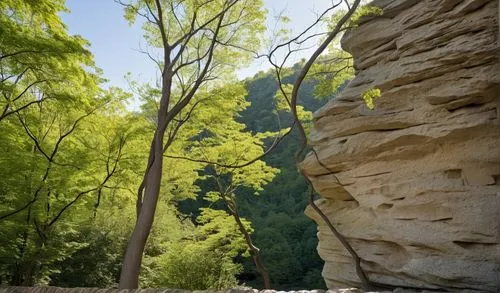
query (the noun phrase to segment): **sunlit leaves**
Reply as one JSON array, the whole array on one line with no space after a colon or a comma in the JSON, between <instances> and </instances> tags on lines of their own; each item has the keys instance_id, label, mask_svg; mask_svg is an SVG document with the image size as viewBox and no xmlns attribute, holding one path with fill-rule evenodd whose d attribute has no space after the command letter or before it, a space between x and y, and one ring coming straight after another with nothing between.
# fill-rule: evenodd
<instances>
[{"instance_id":1,"label":"sunlit leaves","mask_svg":"<svg viewBox=\"0 0 500 293\"><path fill-rule=\"evenodd\" d=\"M278 170L267 165L262 160L238 169L230 167L245 163L263 154L266 140L275 138L275 133L252 133L245 130L245 125L235 120L249 104L245 98L246 92L242 83L229 83L209 89L200 89L188 106L178 114L178 118L167 129L165 135L167 141L175 131L176 135L165 154L165 167L163 173L163 180L160 203L167 204L189 198L195 198L196 194L201 191L197 185L197 180L220 183L224 191L216 187L212 190L204 191L204 199L214 204L224 203L239 188L248 188L257 193L277 174ZM184 240L186 246L193 247L193 251L184 250L187 260L189 253L194 253L203 247L209 247L208 251L218 251L226 255L223 266L235 266L231 258L246 251L247 247L242 234L233 217L226 210L205 208L196 220L197 227L194 231L196 242ZM172 259L167 252L162 252L157 256L150 256L147 251L145 262L146 282L153 280L154 284L169 284L165 277L155 276L154 269L166 262L171 266L183 265L180 259ZM141 94L144 103L142 116L154 117L159 99L159 91L148 84L137 88L136 92ZM161 247L167 247L175 243L170 240L163 243ZM156 237L156 228L154 228L152 237ZM197 253L205 253L205 248ZM245 226L249 224L242 219Z\"/></svg>"},{"instance_id":2,"label":"sunlit leaves","mask_svg":"<svg viewBox=\"0 0 500 293\"><path fill-rule=\"evenodd\" d=\"M187 156L199 158L222 165L241 165L264 153L264 146L261 139L268 137L272 134L253 134L244 130L246 125L235 121L237 114L249 105L244 99L245 91L241 85L227 85L212 92L210 97L194 114L189 128L203 130L197 133L189 148ZM253 164L242 168L227 168L216 165L212 166L218 176L231 174L231 186L248 186L258 191L273 178L277 170L265 165L262 161L258 161Z\"/></svg>"},{"instance_id":3,"label":"sunlit leaves","mask_svg":"<svg viewBox=\"0 0 500 293\"><path fill-rule=\"evenodd\" d=\"M308 77L319 82L314 89L314 95L319 98L323 98L330 97L337 94L345 86L347 82L354 78L354 70L352 56L347 52L340 48L339 40L338 39L329 45L327 54L319 58L308 73ZM343 29L355 29L364 17L381 15L383 11L379 7L371 5L361 5L354 13L349 21L345 24ZM369 109L374 109L374 100L380 96L380 89L370 89L362 94L361 97ZM341 17L345 14L345 11L339 11L328 21L328 25L332 29L336 26Z\"/></svg>"},{"instance_id":4,"label":"sunlit leaves","mask_svg":"<svg viewBox=\"0 0 500 293\"><path fill-rule=\"evenodd\" d=\"M207 208L202 209L201 214L196 218L197 227L182 224L174 217L167 215L172 215L172 211L166 211L166 205L160 209L161 215L157 217L161 222L153 230L152 240L147 250L142 269L144 273L141 278L144 285L151 287L172 287L186 289L219 289L237 286L235 275L241 271L241 265L233 262L233 258L240 254L245 254L247 248L232 217L224 211ZM249 223L243 220L249 231L251 231ZM172 227L181 228L173 232ZM168 222L162 220L167 216Z\"/></svg>"},{"instance_id":5,"label":"sunlit leaves","mask_svg":"<svg viewBox=\"0 0 500 293\"><path fill-rule=\"evenodd\" d=\"M169 54L169 58L176 73L173 88L190 89L210 55L212 59L208 76L213 77L217 76L217 80L213 79L211 83L217 83L221 77L234 77L234 70L250 63L253 51L257 51L262 44L260 35L265 29L265 12L262 8L262 1L235 1L219 0L213 1L187 0L161 0L158 8L155 1L135 0L131 1L121 0L125 10L125 18L132 23L139 17L144 21L143 26L144 36L151 51L159 49L160 53L156 61L161 65L164 60L164 53ZM216 30L217 31L216 42L212 53L208 53L211 49ZM228 62L228 60L238 60L238 62ZM217 25L221 17L221 26ZM167 46L166 52L162 49ZM158 16L161 9L161 17ZM212 72L212 68L217 69Z\"/></svg>"},{"instance_id":6,"label":"sunlit leaves","mask_svg":"<svg viewBox=\"0 0 500 293\"><path fill-rule=\"evenodd\" d=\"M277 91L275 95L276 110L279 111L288 112L292 111L290 100L291 95L293 88L293 84L282 84ZM295 108L297 117L304 127L307 132L309 131L313 118L313 114L309 111L305 110L303 106L297 104Z\"/></svg>"},{"instance_id":7,"label":"sunlit leaves","mask_svg":"<svg viewBox=\"0 0 500 293\"><path fill-rule=\"evenodd\" d=\"M362 5L355 11L351 18L351 25L356 26L358 26L363 17L376 16L382 15L383 14L383 10L379 7L372 5Z\"/></svg>"},{"instance_id":8,"label":"sunlit leaves","mask_svg":"<svg viewBox=\"0 0 500 293\"><path fill-rule=\"evenodd\" d=\"M185 242L179 243L171 243L168 247L166 253L154 258L155 266L146 272L150 277L143 282L146 286L151 287L175 288L189 290L204 290L208 289L219 290L238 286L238 282L235 275L241 272L241 265L233 263L231 258L222 252L216 250L212 250L205 246L196 242Z\"/></svg>"},{"instance_id":9,"label":"sunlit leaves","mask_svg":"<svg viewBox=\"0 0 500 293\"><path fill-rule=\"evenodd\" d=\"M0 131L5 134L0 144L1 153L0 158L0 175L10 179L0 186L2 197L0 216L19 209L19 213L0 220L0 229L7 234L0 241L0 246L13 248L0 254L6 265L0 268L0 276L25 279L26 284L45 284L59 272L59 265L74 253L86 247L86 243L79 242L81 229L93 221L101 221L101 228L110 229L118 220L125 229L131 209L132 189L138 184L135 172L143 168L144 141L138 133L140 123L131 127L128 123L134 120L124 113L123 102L129 96L116 88L90 97L88 105L75 106L51 100L44 101L37 106L26 109L0 124ZM41 263L32 271L15 271L15 265L29 266L35 263Z\"/></svg>"},{"instance_id":10,"label":"sunlit leaves","mask_svg":"<svg viewBox=\"0 0 500 293\"><path fill-rule=\"evenodd\" d=\"M201 226L198 226L196 231L204 245L211 250L216 250L221 251L231 257L235 257L240 253L244 252L248 249L235 221L234 221L233 217L223 210L219 210L208 208L202 208L200 214L196 220ZM249 222L244 219L242 220L246 230L249 232L253 231Z\"/></svg>"},{"instance_id":11,"label":"sunlit leaves","mask_svg":"<svg viewBox=\"0 0 500 293\"><path fill-rule=\"evenodd\" d=\"M8 0L0 2L0 121L9 116L28 107L35 105L46 99L62 101L69 103L82 104L91 107L88 95L97 95L98 74L99 70L94 67L92 55L86 48L89 44L79 36L69 36L64 25L60 20L59 13L65 10L63 1L17 1Z\"/></svg>"},{"instance_id":12,"label":"sunlit leaves","mask_svg":"<svg viewBox=\"0 0 500 293\"><path fill-rule=\"evenodd\" d=\"M339 48L338 45L331 45L327 54L319 59L312 67L308 74L308 77L318 82L313 91L315 97L321 99L325 99L335 95L341 90L345 83L354 77L354 73L352 57L349 53Z\"/></svg>"},{"instance_id":13,"label":"sunlit leaves","mask_svg":"<svg viewBox=\"0 0 500 293\"><path fill-rule=\"evenodd\" d=\"M381 96L381 92L380 89L376 88L373 88L363 92L361 97L364 101L366 106L371 110L373 110L375 107L374 101Z\"/></svg>"}]
</instances>

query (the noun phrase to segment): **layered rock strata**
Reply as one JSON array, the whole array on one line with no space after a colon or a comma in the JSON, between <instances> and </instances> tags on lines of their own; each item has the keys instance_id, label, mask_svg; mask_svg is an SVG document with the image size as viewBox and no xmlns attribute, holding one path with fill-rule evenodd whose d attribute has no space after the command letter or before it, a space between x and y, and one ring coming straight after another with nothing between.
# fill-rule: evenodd
<instances>
[{"instance_id":1,"label":"layered rock strata","mask_svg":"<svg viewBox=\"0 0 500 293\"><path fill-rule=\"evenodd\" d=\"M343 37L342 46L353 55L357 74L342 94L315 113L315 125L309 138L322 164L310 153L302 163L301 167L322 197L316 202L363 259L362 266L371 280L398 286L458 290L465 289L500 293L500 88L498 0L377 0L373 4L383 8L383 15L368 19ZM319 254L325 261L323 275L329 288L360 286L352 259L313 210L309 207L305 212L319 224ZM376 100L374 111L369 110L360 99L361 93L372 88L379 88L383 95Z\"/></svg>"}]
</instances>

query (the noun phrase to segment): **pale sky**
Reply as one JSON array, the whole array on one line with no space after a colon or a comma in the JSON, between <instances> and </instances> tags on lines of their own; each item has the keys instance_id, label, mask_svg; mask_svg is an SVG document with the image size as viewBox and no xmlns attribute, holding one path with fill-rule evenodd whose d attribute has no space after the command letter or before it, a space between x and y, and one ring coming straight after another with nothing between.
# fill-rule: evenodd
<instances>
[{"instance_id":1,"label":"pale sky","mask_svg":"<svg viewBox=\"0 0 500 293\"><path fill-rule=\"evenodd\" d=\"M112 0L67 0L66 5L72 11L68 14L62 14L62 19L67 25L70 34L78 34L90 41L96 64L104 71L104 75L109 81L109 86L118 86L128 90L128 85L124 77L127 72L131 72L134 79L143 82L156 81L156 67L147 57L137 50L144 48L146 43L142 38L142 33L140 25L129 26L127 22L123 17L123 8ZM324 10L330 5L332 0L264 0L265 6L269 11L268 20L269 25L274 23L273 16L284 10L284 14L292 20L288 27L294 31L299 32L316 20L316 14ZM255 61L251 67L237 72L240 78L251 76L259 71L269 68L267 61ZM295 57L296 61L313 51L304 51L304 55Z\"/></svg>"}]
</instances>

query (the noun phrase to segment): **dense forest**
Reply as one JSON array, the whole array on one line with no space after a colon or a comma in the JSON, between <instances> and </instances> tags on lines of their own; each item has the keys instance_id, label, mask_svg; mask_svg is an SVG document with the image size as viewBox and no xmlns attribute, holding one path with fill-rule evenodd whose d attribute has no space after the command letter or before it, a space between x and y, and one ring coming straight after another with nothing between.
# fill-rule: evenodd
<instances>
[{"instance_id":1,"label":"dense forest","mask_svg":"<svg viewBox=\"0 0 500 293\"><path fill-rule=\"evenodd\" d=\"M302 133L309 130L313 112L330 99L352 74L351 57L334 46L312 66L305 59L291 67L280 65L242 81L237 81L235 62L243 66L252 60L251 52L258 49L264 14L261 1L133 1L121 3L128 21L135 22L137 17L146 17L145 38L152 47L163 49L165 54L157 63L162 77L156 85L135 83L131 74L130 88L105 87L99 64L95 64L87 42L83 37L69 35L58 14L65 9L63 0L18 1L6 0L0 2L0 223L0 285L26 285L45 284L64 287L111 287L128 280L124 287L138 286L131 276L139 274L140 287L164 287L194 289L225 288L238 286L267 287L266 273L274 289L325 288L321 274L322 262L316 253L316 225L302 214L308 203L308 185L298 171L295 156ZM332 16L340 24L322 50L333 40L360 3L354 0L343 18ZM131 107L131 102L139 100L140 107ZM311 69L312 74L305 76L303 68Z\"/></svg>"}]
</instances>

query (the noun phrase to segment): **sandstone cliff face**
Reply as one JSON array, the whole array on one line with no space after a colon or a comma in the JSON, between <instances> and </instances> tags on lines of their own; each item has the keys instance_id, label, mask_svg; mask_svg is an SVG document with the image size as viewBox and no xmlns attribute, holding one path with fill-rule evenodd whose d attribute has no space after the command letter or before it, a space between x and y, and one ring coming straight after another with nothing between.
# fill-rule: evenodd
<instances>
[{"instance_id":1,"label":"sandstone cliff face","mask_svg":"<svg viewBox=\"0 0 500 293\"><path fill-rule=\"evenodd\" d=\"M312 154L308 155L301 166L323 198L317 203L363 259L362 266L373 281L396 285L430 288L467 289L500 292L500 69L498 57L498 0L381 0L373 3L383 8L384 14L366 21L343 38L343 47L353 54L357 71L355 78L340 96L315 113L315 125L310 138L319 158L331 171L321 166ZM319 254L325 261L323 275L329 288L359 286L352 259L311 208L305 212L319 224ZM382 96L376 102L376 109L370 112L359 98L362 92L374 87L382 89Z\"/></svg>"}]
</instances>

